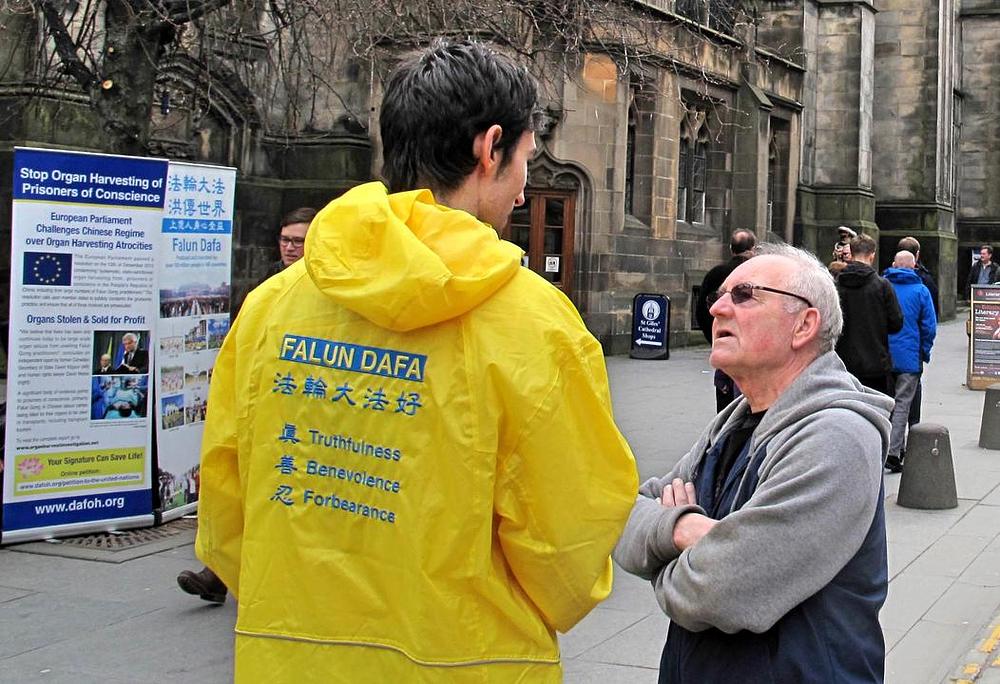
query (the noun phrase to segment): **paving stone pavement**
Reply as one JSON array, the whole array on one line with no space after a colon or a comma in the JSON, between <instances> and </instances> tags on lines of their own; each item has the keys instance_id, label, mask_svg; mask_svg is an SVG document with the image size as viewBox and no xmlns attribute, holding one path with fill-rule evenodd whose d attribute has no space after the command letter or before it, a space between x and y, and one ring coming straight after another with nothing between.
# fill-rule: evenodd
<instances>
[{"instance_id":1,"label":"paving stone pavement","mask_svg":"<svg viewBox=\"0 0 1000 684\"><path fill-rule=\"evenodd\" d=\"M170 543L152 547L149 554L113 563L24 552L14 545L0 551L0 683L128 684L140 681L186 684L232 681L233 600L218 608L181 593L173 580L180 570L199 567L191 547L190 532ZM923 419L949 429L959 502L956 509L932 511L903 508L895 503L900 475L885 476L890 578L889 597L881 617L887 646L886 683L905 684L971 681L1000 683L1000 652L988 649L994 630L1000 629L1000 452L977 447L985 393L964 388L967 351L964 320L942 324L931 362L924 375ZM639 361L617 356L608 359L616 417L636 455L641 479L667 471L713 415L714 397L706 348L675 350L667 361ZM656 682L658 661L668 622L657 606L647 583L618 571L612 596L561 639L567 684L639 684Z\"/></svg>"}]
</instances>

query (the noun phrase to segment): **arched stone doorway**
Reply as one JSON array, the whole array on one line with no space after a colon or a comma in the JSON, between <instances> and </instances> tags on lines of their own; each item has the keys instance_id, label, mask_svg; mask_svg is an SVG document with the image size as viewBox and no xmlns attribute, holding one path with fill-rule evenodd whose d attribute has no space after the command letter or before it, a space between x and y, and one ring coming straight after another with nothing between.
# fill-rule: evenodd
<instances>
[{"instance_id":1,"label":"arched stone doorway","mask_svg":"<svg viewBox=\"0 0 1000 684\"><path fill-rule=\"evenodd\" d=\"M583 311L587 286L576 265L589 253L586 224L589 217L590 183L585 172L574 164L556 159L544 148L529 164L528 180L525 191L525 205L515 208L507 225L501 232L502 237L520 246L525 251L524 264L563 291Z\"/></svg>"}]
</instances>

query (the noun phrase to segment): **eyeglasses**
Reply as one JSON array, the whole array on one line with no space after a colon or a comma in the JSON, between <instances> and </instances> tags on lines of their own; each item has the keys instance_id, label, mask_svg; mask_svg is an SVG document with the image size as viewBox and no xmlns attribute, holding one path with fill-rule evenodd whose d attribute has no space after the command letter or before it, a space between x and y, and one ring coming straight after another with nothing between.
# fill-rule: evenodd
<instances>
[{"instance_id":1,"label":"eyeglasses","mask_svg":"<svg viewBox=\"0 0 1000 684\"><path fill-rule=\"evenodd\" d=\"M800 300L806 303L809 308L813 307L812 303L803 296L790 292L766 286L756 285L749 283L739 283L728 290L720 289L710 294L705 298L710 307L727 293L731 296L733 303L737 305L742 304L752 299L754 290L760 290L792 297Z\"/></svg>"},{"instance_id":2,"label":"eyeglasses","mask_svg":"<svg viewBox=\"0 0 1000 684\"><path fill-rule=\"evenodd\" d=\"M279 243L282 247L293 246L297 248L303 247L306 238L294 237L288 237L283 235L279 237Z\"/></svg>"}]
</instances>

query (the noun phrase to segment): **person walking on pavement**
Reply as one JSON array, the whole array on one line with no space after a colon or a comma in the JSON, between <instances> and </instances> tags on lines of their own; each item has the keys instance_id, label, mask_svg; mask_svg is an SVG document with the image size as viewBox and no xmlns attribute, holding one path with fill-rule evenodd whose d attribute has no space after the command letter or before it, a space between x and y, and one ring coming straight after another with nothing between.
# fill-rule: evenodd
<instances>
[{"instance_id":1,"label":"person walking on pavement","mask_svg":"<svg viewBox=\"0 0 1000 684\"><path fill-rule=\"evenodd\" d=\"M836 351L846 367L863 385L888 395L892 395L891 374L892 365L888 345L888 336L903 327L902 315L892 287L872 267L876 254L876 244L870 236L862 234L851 240L853 259L837 278L836 285L843 313L843 332L836 344Z\"/></svg>"},{"instance_id":2,"label":"person walking on pavement","mask_svg":"<svg viewBox=\"0 0 1000 684\"><path fill-rule=\"evenodd\" d=\"M257 286L272 276L282 271L302 258L304 251L304 242L310 225L317 212L313 207L301 207L291 211L282 218L279 230L278 241L280 257L268 270ZM227 592L227 588L220 578L207 566L198 571L182 570L175 579L183 592L197 596L206 601L219 604L224 603ZM235 308L240 309L241 304Z\"/></svg>"},{"instance_id":3,"label":"person walking on pavement","mask_svg":"<svg viewBox=\"0 0 1000 684\"><path fill-rule=\"evenodd\" d=\"M972 286L977 285L988 285L996 283L1000 280L1000 266L996 263L992 261L993 249L991 245L982 245L980 249L980 258L972 267L968 276L966 286L966 295L968 295Z\"/></svg>"},{"instance_id":4,"label":"person walking on pavement","mask_svg":"<svg viewBox=\"0 0 1000 684\"><path fill-rule=\"evenodd\" d=\"M828 269L812 255L790 246L763 244L755 257L733 270L711 306L715 320L711 364L726 371L740 386L744 395L712 420L696 443L667 475L644 482L614 556L624 569L652 582L657 601L671 620L658 674L660 684L699 682L785 682L824 684L831 682L883 682L885 648L878 615L887 595L888 579L882 468L889 437L892 399L863 387L832 351L842 325L838 297Z\"/></svg>"},{"instance_id":5,"label":"person walking on pavement","mask_svg":"<svg viewBox=\"0 0 1000 684\"><path fill-rule=\"evenodd\" d=\"M920 244L915 237L905 237L900 239L896 251L907 251L913 254L916 260L916 272L930 292L935 312L936 319L940 319L939 289L936 280L932 274L921 261ZM922 381L917 385L908 417L908 425L912 426L920 422L921 416L922 392Z\"/></svg>"},{"instance_id":6,"label":"person walking on pavement","mask_svg":"<svg viewBox=\"0 0 1000 684\"><path fill-rule=\"evenodd\" d=\"M203 439L197 554L238 597L235 651L236 681L493 682L561 682L562 674L556 631L567 631L611 592L613 550L635 497L637 474L631 451L614 423L603 351L566 296L520 262L524 251L496 234L524 199L528 162L534 154L538 109L537 85L525 67L478 42L439 41L398 65L385 84L380 117L384 179L354 187L320 211L310 229L303 258L250 294L218 356Z\"/></svg>"},{"instance_id":7,"label":"person walking on pavement","mask_svg":"<svg viewBox=\"0 0 1000 684\"><path fill-rule=\"evenodd\" d=\"M930 293L915 271L916 261L914 255L907 251L901 251L896 254L892 267L885 270L885 276L894 289L902 311L904 323L900 331L890 335L889 341L892 360L895 391L895 404L891 416L892 430L885 468L897 474L903 470L906 438L910 408L916 389L919 385L924 363L930 362L930 354L936 334L936 318Z\"/></svg>"},{"instance_id":8,"label":"person walking on pavement","mask_svg":"<svg viewBox=\"0 0 1000 684\"><path fill-rule=\"evenodd\" d=\"M709 270L703 279L696 303L695 313L698 324L707 341L711 344L713 318L709 311L708 298L712 296L736 267L753 256L756 245L756 236L751 230L741 229L733 233L730 240L730 249L731 257L727 262L718 265ZM725 373L717 369L714 376L717 411L719 412L739 395L739 389Z\"/></svg>"}]
</instances>

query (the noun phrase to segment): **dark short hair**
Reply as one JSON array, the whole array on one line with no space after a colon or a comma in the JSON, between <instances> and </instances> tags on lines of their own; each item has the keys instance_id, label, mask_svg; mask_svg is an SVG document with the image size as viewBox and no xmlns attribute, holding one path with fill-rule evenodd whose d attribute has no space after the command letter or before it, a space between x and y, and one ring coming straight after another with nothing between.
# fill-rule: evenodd
<instances>
[{"instance_id":1,"label":"dark short hair","mask_svg":"<svg viewBox=\"0 0 1000 684\"><path fill-rule=\"evenodd\" d=\"M851 239L850 244L852 255L871 255L875 254L877 247L875 240L869 235L862 233Z\"/></svg>"},{"instance_id":2,"label":"dark short hair","mask_svg":"<svg viewBox=\"0 0 1000 684\"><path fill-rule=\"evenodd\" d=\"M751 230L745 229L735 231L731 236L730 245L730 250L732 254L739 254L753 249L756 245L757 240L755 235Z\"/></svg>"},{"instance_id":3,"label":"dark short hair","mask_svg":"<svg viewBox=\"0 0 1000 684\"><path fill-rule=\"evenodd\" d=\"M472 148L476 136L496 123L503 131L496 148L502 153L500 168L504 168L523 133L536 127L538 99L536 82L527 69L481 43L439 39L424 51L398 65L387 81L383 97L380 124L383 152L383 175L391 193L428 186L434 191L455 190L478 164Z\"/></svg>"},{"instance_id":4,"label":"dark short hair","mask_svg":"<svg viewBox=\"0 0 1000 684\"><path fill-rule=\"evenodd\" d=\"M916 238L908 236L900 239L897 246L897 251L908 251L916 255L920 249L920 245Z\"/></svg>"},{"instance_id":5,"label":"dark short hair","mask_svg":"<svg viewBox=\"0 0 1000 684\"><path fill-rule=\"evenodd\" d=\"M292 224L301 223L310 224L317 214L317 210L310 207L300 207L289 212L283 217L280 224L280 229Z\"/></svg>"},{"instance_id":6,"label":"dark short hair","mask_svg":"<svg viewBox=\"0 0 1000 684\"><path fill-rule=\"evenodd\" d=\"M993 252L993 249L991 245L985 244L980 247L980 251L984 249L992 256Z\"/></svg>"}]
</instances>

